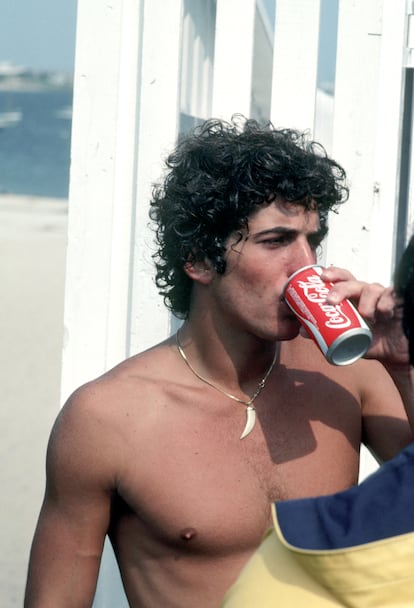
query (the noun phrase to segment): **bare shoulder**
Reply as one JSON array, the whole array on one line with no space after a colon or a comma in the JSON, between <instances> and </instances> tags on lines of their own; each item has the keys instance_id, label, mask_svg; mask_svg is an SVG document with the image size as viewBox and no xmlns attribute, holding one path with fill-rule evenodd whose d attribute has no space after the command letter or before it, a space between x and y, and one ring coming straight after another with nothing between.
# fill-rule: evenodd
<instances>
[{"instance_id":1,"label":"bare shoulder","mask_svg":"<svg viewBox=\"0 0 414 608\"><path fill-rule=\"evenodd\" d=\"M123 361L102 375L78 388L69 398L64 407L65 415L70 415L84 417L103 424L107 422L114 423L116 418L123 415L131 406L134 410L145 409L140 406L149 396L153 402L161 392L166 389L176 376L175 369L177 359L171 339L146 350Z\"/></svg>"},{"instance_id":2,"label":"bare shoulder","mask_svg":"<svg viewBox=\"0 0 414 608\"><path fill-rule=\"evenodd\" d=\"M349 365L337 366L329 364L311 339L299 337L282 345L281 362L290 370L302 370L301 376L307 384L311 393L314 385L313 395L323 395L335 403L337 413L342 403L348 418L351 411L350 404L354 403L358 404L364 442L382 459L392 457L399 449L410 441L411 435L402 399L396 385L383 365L376 360L363 358Z\"/></svg>"},{"instance_id":3,"label":"bare shoulder","mask_svg":"<svg viewBox=\"0 0 414 608\"><path fill-rule=\"evenodd\" d=\"M283 359L289 367L295 367L320 374L357 395L363 407L397 412L399 417L404 416L401 398L393 381L384 366L378 360L362 358L350 365L338 366L330 364L311 340L300 336L286 344L282 350Z\"/></svg>"},{"instance_id":4,"label":"bare shoulder","mask_svg":"<svg viewBox=\"0 0 414 608\"><path fill-rule=\"evenodd\" d=\"M83 385L74 391L63 407L53 427L49 444L49 460L63 462L73 462L77 459L77 466L81 466L81 462L88 462L101 468L109 478L117 475L127 451L127 445L145 434L145 428L152 423L159 404L163 402L163 395L174 378L174 361L168 341L159 345L124 361L101 376Z\"/></svg>"},{"instance_id":5,"label":"bare shoulder","mask_svg":"<svg viewBox=\"0 0 414 608\"><path fill-rule=\"evenodd\" d=\"M313 372L319 373L342 386L346 388L351 389L357 393L362 397L368 393L377 392L386 386L392 390L392 382L387 372L381 363L373 359L366 359L362 358L350 365L340 366L333 365L328 362L313 342L312 340L298 336L297 338L284 344L282 349L283 357L282 362L284 362L290 367L295 367Z\"/></svg>"}]
</instances>

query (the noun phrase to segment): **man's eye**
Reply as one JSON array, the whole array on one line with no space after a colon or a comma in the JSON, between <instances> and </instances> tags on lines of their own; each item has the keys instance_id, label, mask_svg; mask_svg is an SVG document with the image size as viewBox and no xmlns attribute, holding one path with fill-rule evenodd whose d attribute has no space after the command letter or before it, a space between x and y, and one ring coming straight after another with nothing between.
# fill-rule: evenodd
<instances>
[{"instance_id":1,"label":"man's eye","mask_svg":"<svg viewBox=\"0 0 414 608\"><path fill-rule=\"evenodd\" d=\"M282 237L274 237L265 239L261 241L262 244L271 245L278 245L286 243L289 239L284 236L280 236Z\"/></svg>"},{"instance_id":2,"label":"man's eye","mask_svg":"<svg viewBox=\"0 0 414 608\"><path fill-rule=\"evenodd\" d=\"M262 240L262 245L266 245L275 247L278 245L282 245L284 241L284 239L267 239L263 241Z\"/></svg>"}]
</instances>

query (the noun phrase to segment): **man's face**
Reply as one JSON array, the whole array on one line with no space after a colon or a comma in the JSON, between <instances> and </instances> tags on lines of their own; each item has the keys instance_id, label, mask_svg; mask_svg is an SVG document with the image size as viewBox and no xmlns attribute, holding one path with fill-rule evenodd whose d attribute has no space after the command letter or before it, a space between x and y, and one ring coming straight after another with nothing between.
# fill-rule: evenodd
<instances>
[{"instance_id":1,"label":"man's face","mask_svg":"<svg viewBox=\"0 0 414 608\"><path fill-rule=\"evenodd\" d=\"M291 274L302 267L316 263L316 250L323 238L318 212L314 210L307 210L302 206L276 199L276 201L262 208L250 217L248 229L241 233L233 234L229 237L226 250L227 267L224 275L216 275L211 285L214 304L221 316L225 316L226 322L252 332L261 338L274 339L290 339L296 336L299 330L299 324L282 298L283 287Z\"/></svg>"}]
</instances>

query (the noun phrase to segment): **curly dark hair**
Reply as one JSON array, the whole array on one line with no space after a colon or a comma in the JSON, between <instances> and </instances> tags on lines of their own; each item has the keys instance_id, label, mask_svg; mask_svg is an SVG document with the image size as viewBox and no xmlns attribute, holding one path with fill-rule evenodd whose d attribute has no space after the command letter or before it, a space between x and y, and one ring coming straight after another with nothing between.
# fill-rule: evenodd
<instances>
[{"instance_id":1,"label":"curly dark hair","mask_svg":"<svg viewBox=\"0 0 414 608\"><path fill-rule=\"evenodd\" d=\"M164 182L154 187L149 216L154 221L158 250L153 256L156 266L156 284L168 308L179 318L186 318L189 311L192 282L183 269L186 263L209 259L217 273L224 274L226 266L224 255L227 238L235 231L248 227L249 216L260 206L270 204L277 195L308 208L315 204L320 216L321 230L327 230L327 214L348 198L345 170L329 157L321 145L308 139L307 134L290 129L277 129L269 122L263 126L254 120L235 115L230 122L212 119L206 121L180 140L174 152L167 157L166 165L168 170Z\"/></svg>"}]
</instances>

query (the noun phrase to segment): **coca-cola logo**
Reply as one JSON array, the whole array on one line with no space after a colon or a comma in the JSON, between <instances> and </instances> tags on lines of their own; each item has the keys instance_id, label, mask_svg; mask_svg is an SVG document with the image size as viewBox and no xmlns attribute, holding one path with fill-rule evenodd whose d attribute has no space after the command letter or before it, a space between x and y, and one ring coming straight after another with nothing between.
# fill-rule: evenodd
<instances>
[{"instance_id":1,"label":"coca-cola logo","mask_svg":"<svg viewBox=\"0 0 414 608\"><path fill-rule=\"evenodd\" d=\"M313 275L306 277L306 280L299 280L297 286L302 290L304 298L306 298L310 303L318 305L326 317L325 325L330 328L345 328L351 325L351 321L341 308L340 305L331 305L326 303L326 298L330 290L330 289L322 280L318 275Z\"/></svg>"}]
</instances>

